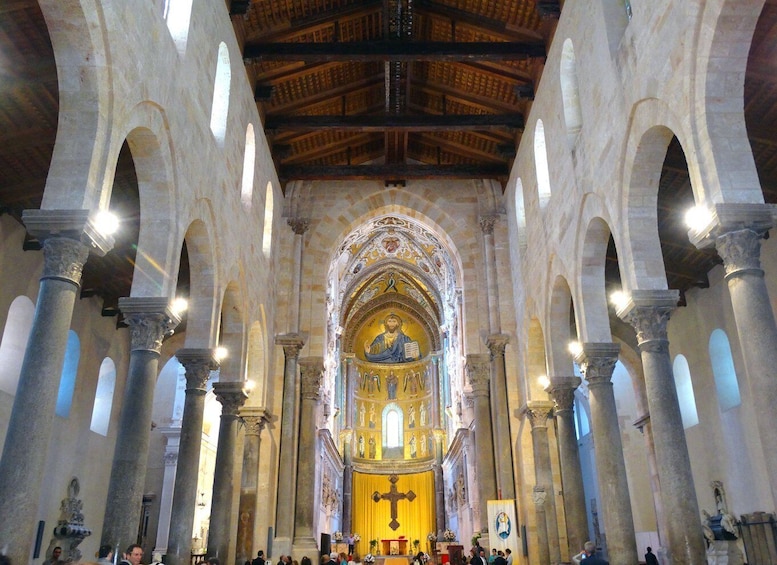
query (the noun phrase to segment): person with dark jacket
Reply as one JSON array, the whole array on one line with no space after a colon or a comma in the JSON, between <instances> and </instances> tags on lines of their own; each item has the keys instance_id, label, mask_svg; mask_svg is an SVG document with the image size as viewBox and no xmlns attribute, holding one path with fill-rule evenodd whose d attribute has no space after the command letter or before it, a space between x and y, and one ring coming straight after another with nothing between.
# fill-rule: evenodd
<instances>
[{"instance_id":1,"label":"person with dark jacket","mask_svg":"<svg viewBox=\"0 0 777 565\"><path fill-rule=\"evenodd\" d=\"M262 549L257 552L257 556L251 563L251 565L265 565L264 553Z\"/></svg>"}]
</instances>

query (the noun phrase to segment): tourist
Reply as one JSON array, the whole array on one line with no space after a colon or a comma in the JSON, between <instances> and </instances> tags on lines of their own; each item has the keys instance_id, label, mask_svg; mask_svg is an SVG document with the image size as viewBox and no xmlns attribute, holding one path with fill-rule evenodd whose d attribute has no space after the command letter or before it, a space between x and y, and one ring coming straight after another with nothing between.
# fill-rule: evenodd
<instances>
[{"instance_id":1,"label":"tourist","mask_svg":"<svg viewBox=\"0 0 777 565\"><path fill-rule=\"evenodd\" d=\"M583 551L572 557L574 563L580 565L584 559L585 561L585 565L609 565L609 562L595 555L596 549L594 542L586 540Z\"/></svg>"},{"instance_id":2,"label":"tourist","mask_svg":"<svg viewBox=\"0 0 777 565\"><path fill-rule=\"evenodd\" d=\"M134 565L140 565L144 554L143 550L141 546L137 544L131 544L124 553L124 557L121 563L125 564Z\"/></svg>"},{"instance_id":3,"label":"tourist","mask_svg":"<svg viewBox=\"0 0 777 565\"><path fill-rule=\"evenodd\" d=\"M307 556L303 556L301 560L300 565L312 565L312 563L311 559Z\"/></svg>"},{"instance_id":4,"label":"tourist","mask_svg":"<svg viewBox=\"0 0 777 565\"><path fill-rule=\"evenodd\" d=\"M646 549L645 560L646 565L659 565L656 555L652 552L652 547L648 546Z\"/></svg>"},{"instance_id":5,"label":"tourist","mask_svg":"<svg viewBox=\"0 0 777 565\"><path fill-rule=\"evenodd\" d=\"M264 553L262 549L257 552L257 556L251 563L251 565L265 565Z\"/></svg>"},{"instance_id":6,"label":"tourist","mask_svg":"<svg viewBox=\"0 0 777 565\"><path fill-rule=\"evenodd\" d=\"M48 560L45 561L43 565L57 565L63 562L60 558L61 557L62 549L59 545L53 548L51 556Z\"/></svg>"},{"instance_id":7,"label":"tourist","mask_svg":"<svg viewBox=\"0 0 777 565\"><path fill-rule=\"evenodd\" d=\"M491 554L488 558L488 563L489 565L493 565L495 558L496 560L497 554L497 549L493 548L495 549L492 549Z\"/></svg>"},{"instance_id":8,"label":"tourist","mask_svg":"<svg viewBox=\"0 0 777 565\"><path fill-rule=\"evenodd\" d=\"M512 554L511 549L507 548L505 551L506 565L513 565L513 558Z\"/></svg>"}]
</instances>

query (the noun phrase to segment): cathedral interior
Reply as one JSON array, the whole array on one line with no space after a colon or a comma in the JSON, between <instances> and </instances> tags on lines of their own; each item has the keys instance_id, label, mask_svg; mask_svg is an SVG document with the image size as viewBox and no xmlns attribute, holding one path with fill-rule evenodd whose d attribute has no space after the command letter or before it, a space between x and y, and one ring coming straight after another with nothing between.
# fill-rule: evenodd
<instances>
[{"instance_id":1,"label":"cathedral interior","mask_svg":"<svg viewBox=\"0 0 777 565\"><path fill-rule=\"evenodd\" d=\"M641 564L650 546L662 564L777 564L777 436L771 416L777 397L777 245L770 238L777 206L777 0L148 0L6 0L0 9L0 547L14 565L45 562L59 546L65 562L94 562L102 545L121 551L137 542L147 562L198 565L207 557L243 565L261 551L274 561L344 552L397 565L424 551L435 565L461 565L472 545L511 551L513 565L569 564L589 539L612 565Z\"/></svg>"}]
</instances>

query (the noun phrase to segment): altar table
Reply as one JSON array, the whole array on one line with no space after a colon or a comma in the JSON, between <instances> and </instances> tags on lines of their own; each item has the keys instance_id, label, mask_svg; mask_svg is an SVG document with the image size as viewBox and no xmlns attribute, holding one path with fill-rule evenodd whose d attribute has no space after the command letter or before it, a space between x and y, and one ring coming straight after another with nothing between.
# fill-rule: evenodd
<instances>
[{"instance_id":1,"label":"altar table","mask_svg":"<svg viewBox=\"0 0 777 565\"><path fill-rule=\"evenodd\" d=\"M407 546L408 540L403 538L398 539L381 539L383 555L407 555Z\"/></svg>"}]
</instances>

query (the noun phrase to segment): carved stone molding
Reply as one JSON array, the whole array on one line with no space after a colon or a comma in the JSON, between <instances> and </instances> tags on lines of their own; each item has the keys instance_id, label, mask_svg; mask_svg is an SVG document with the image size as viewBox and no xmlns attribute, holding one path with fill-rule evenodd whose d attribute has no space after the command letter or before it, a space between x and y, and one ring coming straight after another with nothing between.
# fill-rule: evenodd
<instances>
[{"instance_id":1,"label":"carved stone molding","mask_svg":"<svg viewBox=\"0 0 777 565\"><path fill-rule=\"evenodd\" d=\"M291 228L296 235L302 235L309 229L310 223L310 218L294 218L288 218L287 223Z\"/></svg>"},{"instance_id":2,"label":"carved stone molding","mask_svg":"<svg viewBox=\"0 0 777 565\"><path fill-rule=\"evenodd\" d=\"M186 392L199 392L204 394L206 391L206 386L211 372L219 368L219 364L215 357L213 349L181 349L174 355L185 368L185 373L187 384Z\"/></svg>"},{"instance_id":3,"label":"carved stone molding","mask_svg":"<svg viewBox=\"0 0 777 565\"><path fill-rule=\"evenodd\" d=\"M469 354L466 359L466 369L467 379L472 391L473 396L488 395L489 391L489 386L491 362L490 355L484 354Z\"/></svg>"},{"instance_id":4,"label":"carved stone molding","mask_svg":"<svg viewBox=\"0 0 777 565\"><path fill-rule=\"evenodd\" d=\"M84 244L77 240L63 237L54 237L45 240L43 245L44 259L44 265L42 279L55 279L67 281L80 286L83 267L88 257L89 249Z\"/></svg>"},{"instance_id":5,"label":"carved stone molding","mask_svg":"<svg viewBox=\"0 0 777 565\"><path fill-rule=\"evenodd\" d=\"M66 210L60 209L31 209L22 211L22 220L29 234L44 242L50 239L69 239L81 243L88 250L99 256L105 255L114 245L114 238L99 231L94 220L95 213L85 209Z\"/></svg>"},{"instance_id":6,"label":"carved stone molding","mask_svg":"<svg viewBox=\"0 0 777 565\"><path fill-rule=\"evenodd\" d=\"M620 318L632 326L635 330L640 352L662 353L668 352L667 325L672 313L676 309L679 296L678 290L634 290L627 303L616 313Z\"/></svg>"},{"instance_id":7,"label":"carved stone molding","mask_svg":"<svg viewBox=\"0 0 777 565\"><path fill-rule=\"evenodd\" d=\"M532 429L547 428L547 421L549 417L551 417L554 407L554 403L550 401L529 401L524 406L522 411L529 419Z\"/></svg>"},{"instance_id":8,"label":"carved stone molding","mask_svg":"<svg viewBox=\"0 0 777 565\"><path fill-rule=\"evenodd\" d=\"M268 412L265 408L249 407L241 407L239 411L239 415L245 427L245 435L259 436L271 418Z\"/></svg>"},{"instance_id":9,"label":"carved stone molding","mask_svg":"<svg viewBox=\"0 0 777 565\"><path fill-rule=\"evenodd\" d=\"M574 394L581 382L580 378L575 376L550 377L550 384L546 389L553 399L556 405L555 410L557 414L561 412L570 411L573 409L574 401Z\"/></svg>"},{"instance_id":10,"label":"carved stone molding","mask_svg":"<svg viewBox=\"0 0 777 565\"><path fill-rule=\"evenodd\" d=\"M275 344L283 347L284 354L286 359L297 358L300 352L304 346L305 342L302 336L298 334L285 334L276 336L275 340Z\"/></svg>"},{"instance_id":11,"label":"carved stone molding","mask_svg":"<svg viewBox=\"0 0 777 565\"><path fill-rule=\"evenodd\" d=\"M743 229L720 234L715 241L716 248L723 261L727 280L748 274L763 276L760 259L761 240L764 234L748 229Z\"/></svg>"},{"instance_id":12,"label":"carved stone molding","mask_svg":"<svg viewBox=\"0 0 777 565\"><path fill-rule=\"evenodd\" d=\"M589 387L604 384L609 384L611 379L614 368L617 361L620 349L620 345L613 343L585 343L582 347L582 352L575 358L589 384Z\"/></svg>"},{"instance_id":13,"label":"carved stone molding","mask_svg":"<svg viewBox=\"0 0 777 565\"><path fill-rule=\"evenodd\" d=\"M323 359L319 357L310 357L301 359L299 362L301 381L301 391L302 399L317 401L320 399L324 368Z\"/></svg>"},{"instance_id":14,"label":"carved stone molding","mask_svg":"<svg viewBox=\"0 0 777 565\"><path fill-rule=\"evenodd\" d=\"M213 387L214 393L217 399L222 405L222 416L237 416L239 410L245 403L248 398L248 395L244 387L246 383L240 382L214 382Z\"/></svg>"},{"instance_id":15,"label":"carved stone molding","mask_svg":"<svg viewBox=\"0 0 777 565\"><path fill-rule=\"evenodd\" d=\"M547 498L547 493L544 487L538 486L533 487L532 498L533 501L536 506L540 507L544 506L545 502Z\"/></svg>"},{"instance_id":16,"label":"carved stone molding","mask_svg":"<svg viewBox=\"0 0 777 565\"><path fill-rule=\"evenodd\" d=\"M499 219L499 215L484 215L479 217L479 223L482 231L484 235L492 235L496 223Z\"/></svg>"},{"instance_id":17,"label":"carved stone molding","mask_svg":"<svg viewBox=\"0 0 777 565\"><path fill-rule=\"evenodd\" d=\"M498 357L504 357L507 343L509 343L509 335L505 334L492 334L487 337L486 344L488 346L491 356L491 360Z\"/></svg>"},{"instance_id":18,"label":"carved stone molding","mask_svg":"<svg viewBox=\"0 0 777 565\"><path fill-rule=\"evenodd\" d=\"M176 466L178 459L178 451L173 452L166 452L164 455L164 466L169 467Z\"/></svg>"},{"instance_id":19,"label":"carved stone molding","mask_svg":"<svg viewBox=\"0 0 777 565\"><path fill-rule=\"evenodd\" d=\"M163 339L173 333L174 329L180 322L180 316L172 311L167 297L120 297L119 302L119 307L125 317L125 321L130 328L131 350L144 350L159 353L161 349Z\"/></svg>"}]
</instances>

